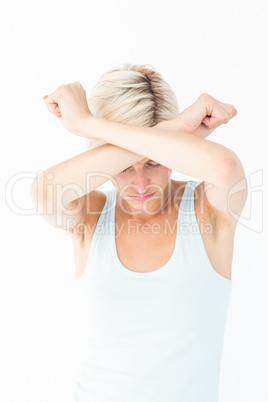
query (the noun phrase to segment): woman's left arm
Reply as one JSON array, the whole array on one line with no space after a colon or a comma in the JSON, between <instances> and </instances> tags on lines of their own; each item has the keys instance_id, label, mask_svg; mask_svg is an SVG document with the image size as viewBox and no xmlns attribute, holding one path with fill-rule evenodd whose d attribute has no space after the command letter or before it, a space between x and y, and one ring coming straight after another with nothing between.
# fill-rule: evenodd
<instances>
[{"instance_id":1,"label":"woman's left arm","mask_svg":"<svg viewBox=\"0 0 268 402\"><path fill-rule=\"evenodd\" d=\"M173 130L177 121L182 118L184 112L184 132L161 129L161 123L154 127L143 127L119 123L90 115L84 118L80 119L77 125L77 134L80 136L105 140L107 142L144 156L178 172L212 183L219 187L226 187L232 171L239 160L234 152L224 146L205 139L195 135L189 135L190 131L194 134L202 124L206 126L210 132L221 124L226 123L237 114L234 105L224 104L216 100L207 94L199 96L197 101L173 120Z\"/></svg>"}]
</instances>

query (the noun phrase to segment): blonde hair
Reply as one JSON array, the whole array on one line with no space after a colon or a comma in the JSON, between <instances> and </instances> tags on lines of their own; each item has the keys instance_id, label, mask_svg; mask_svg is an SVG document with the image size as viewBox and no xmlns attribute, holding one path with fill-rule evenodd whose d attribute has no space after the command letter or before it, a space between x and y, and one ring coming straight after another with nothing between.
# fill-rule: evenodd
<instances>
[{"instance_id":1,"label":"blonde hair","mask_svg":"<svg viewBox=\"0 0 268 402\"><path fill-rule=\"evenodd\" d=\"M95 116L121 123L133 125L152 127L160 122L174 118L179 114L179 109L176 97L170 86L156 70L149 64L138 65L130 64L124 64L122 68L118 67L107 71L100 77L91 91L88 99L88 103L91 113ZM87 150L97 147L106 143L107 141L83 138L85 142L85 146Z\"/></svg>"}]
</instances>

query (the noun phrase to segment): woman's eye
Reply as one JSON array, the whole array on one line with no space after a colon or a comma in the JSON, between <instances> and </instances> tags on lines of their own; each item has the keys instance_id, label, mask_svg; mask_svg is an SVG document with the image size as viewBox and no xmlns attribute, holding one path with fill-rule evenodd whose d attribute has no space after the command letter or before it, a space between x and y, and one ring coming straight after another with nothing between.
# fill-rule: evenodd
<instances>
[{"instance_id":1,"label":"woman's eye","mask_svg":"<svg viewBox=\"0 0 268 402\"><path fill-rule=\"evenodd\" d=\"M147 166L148 164L150 168L153 167L151 168L156 168L160 166L160 164L155 164L147 163ZM130 169L130 168L131 167L127 168L120 173L123 173Z\"/></svg>"},{"instance_id":2,"label":"woman's eye","mask_svg":"<svg viewBox=\"0 0 268 402\"><path fill-rule=\"evenodd\" d=\"M160 164L154 164L156 165L148 163L149 166L155 168L160 166Z\"/></svg>"}]
</instances>

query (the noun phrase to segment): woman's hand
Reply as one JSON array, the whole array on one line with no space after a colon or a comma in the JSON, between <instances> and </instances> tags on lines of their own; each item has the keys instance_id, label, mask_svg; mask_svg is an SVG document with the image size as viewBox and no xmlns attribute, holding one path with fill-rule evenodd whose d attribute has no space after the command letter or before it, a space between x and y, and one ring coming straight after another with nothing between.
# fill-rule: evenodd
<instances>
[{"instance_id":1,"label":"woman's hand","mask_svg":"<svg viewBox=\"0 0 268 402\"><path fill-rule=\"evenodd\" d=\"M208 136L218 127L222 124L226 124L230 120L237 114L237 111L233 105L220 102L208 94L201 94L196 102L187 108L175 118L165 122L161 122L153 127L161 129L169 129L173 131L177 130L204 138Z\"/></svg>"},{"instance_id":2,"label":"woman's hand","mask_svg":"<svg viewBox=\"0 0 268 402\"><path fill-rule=\"evenodd\" d=\"M183 121L183 126L185 130L190 133L194 133L203 123L209 130L214 130L222 124L228 123L237 113L237 111L233 105L220 102L208 94L202 94L195 103L186 109L179 115Z\"/></svg>"},{"instance_id":3,"label":"woman's hand","mask_svg":"<svg viewBox=\"0 0 268 402\"><path fill-rule=\"evenodd\" d=\"M48 109L54 116L58 118L66 129L74 134L79 135L79 124L83 118L87 118L92 115L88 106L85 90L79 82L76 82L72 84L62 85L55 91L49 95L43 97Z\"/></svg>"}]
</instances>

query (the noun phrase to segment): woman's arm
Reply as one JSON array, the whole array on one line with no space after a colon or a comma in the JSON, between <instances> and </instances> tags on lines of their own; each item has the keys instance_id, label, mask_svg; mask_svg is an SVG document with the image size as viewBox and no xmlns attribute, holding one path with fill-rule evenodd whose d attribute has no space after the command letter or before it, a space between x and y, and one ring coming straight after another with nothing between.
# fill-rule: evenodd
<instances>
[{"instance_id":1,"label":"woman's arm","mask_svg":"<svg viewBox=\"0 0 268 402\"><path fill-rule=\"evenodd\" d=\"M46 205L46 209L55 212L61 210L72 201L83 196L96 189L114 176L135 163L144 158L144 156L136 154L125 149L110 144L106 144L99 147L86 151L47 169L36 177L32 183L31 192L36 209L39 205L42 210Z\"/></svg>"},{"instance_id":2,"label":"woman's arm","mask_svg":"<svg viewBox=\"0 0 268 402\"><path fill-rule=\"evenodd\" d=\"M121 171L141 160L145 157L125 149L108 143L99 147L84 152L57 164L47 169L36 177L32 184L32 194L37 208L37 200L44 202L54 211L60 207L64 207L74 200L96 189ZM176 132L182 128L186 129L184 126L184 115L180 114L177 119L162 122L153 127ZM193 133L188 133L198 136L208 136L212 130L210 130L203 125L205 127L200 127Z\"/></svg>"},{"instance_id":3,"label":"woman's arm","mask_svg":"<svg viewBox=\"0 0 268 402\"><path fill-rule=\"evenodd\" d=\"M207 94L201 95L194 104L187 108L174 119L167 122L162 122L153 128L142 127L119 123L92 116L87 104L86 93L80 83L61 85L56 91L44 98L49 111L55 116L59 118L66 129L75 134L90 138L100 139L139 155L143 155L170 168L215 184L221 186L227 175L229 166L233 166L236 155L229 149L219 144L205 140L199 136L200 130L203 130L202 137L213 131L217 127L223 123L227 123L237 113L233 105L223 104ZM129 166L134 163L130 161ZM171 130L181 130L185 132Z\"/></svg>"},{"instance_id":4,"label":"woman's arm","mask_svg":"<svg viewBox=\"0 0 268 402\"><path fill-rule=\"evenodd\" d=\"M142 127L119 123L93 116L89 109L86 97L86 92L80 83L62 85L54 92L48 96L44 97L47 107L52 114L60 119L65 128L75 134L89 138L101 139L109 143L154 160L163 165L187 175L192 176L213 184L218 187L225 187L230 185L230 180L234 167L239 161L235 153L224 146L184 132L175 132L158 128ZM184 115L184 125L189 132L195 132L203 123L209 130L214 129L223 123L227 123L237 112L233 105L222 103L207 94L202 94L196 102L174 119L175 123Z\"/></svg>"},{"instance_id":5,"label":"woman's arm","mask_svg":"<svg viewBox=\"0 0 268 402\"><path fill-rule=\"evenodd\" d=\"M81 119L77 125L77 134L84 137L101 139L110 143L151 159L169 168L173 169L182 173L214 184L219 187L224 187L236 160L236 154L225 146L206 140L195 135L190 135L184 132L178 132L156 128L142 127L114 122L90 115ZM192 110L192 118L191 116L193 130L205 122L210 129L223 123L227 123L235 114L235 108L231 105L227 105L222 109L221 103L217 101L213 103L213 98L206 95L199 98L199 102ZM205 107L209 104L209 110Z\"/></svg>"},{"instance_id":6,"label":"woman's arm","mask_svg":"<svg viewBox=\"0 0 268 402\"><path fill-rule=\"evenodd\" d=\"M223 213L227 220L234 220L226 208L229 204L229 189L245 175L240 161L234 152L223 146L204 139L211 132L220 125L227 122L237 114L235 107L229 104L223 104L207 94L201 95L196 102L173 119L167 122L162 122L152 128L121 124L92 116L87 103L86 94L80 82L61 86L54 92L44 98L49 111L58 118L66 129L74 134L96 139L101 139L111 144L115 145L114 149L121 148L120 156L110 157L108 165L120 162L119 158L124 158L121 166L113 166L114 170L110 171L106 164L103 169L103 162L109 156L104 153L99 161L102 171L111 172L112 176L146 156L170 168L200 179L215 185L206 192L209 203ZM53 184L79 183L83 195L92 188L86 191L85 174L89 172L95 175L96 164L86 158L79 156L58 165L58 170L48 170L56 173ZM69 193L65 198L64 205L80 196ZM104 146L88 152L95 152L96 156L105 149ZM240 207L244 205L244 198L236 202ZM74 175L73 173L74 163L79 159L79 167L77 162ZM101 181L95 181L97 187L107 180ZM80 171L82 158L84 168ZM124 156L123 152L130 152Z\"/></svg>"},{"instance_id":7,"label":"woman's arm","mask_svg":"<svg viewBox=\"0 0 268 402\"><path fill-rule=\"evenodd\" d=\"M104 145L82 153L62 162L50 167L36 177L32 184L31 192L35 207L39 205L43 207L46 205L46 209L54 211L63 208L76 199L81 197L96 189L118 173L145 157L125 149L108 143ZM182 129L187 130L184 124L184 115L182 112L177 118L159 123L155 128L159 128L176 132ZM207 136L214 130L210 130L203 125L193 132L189 130L189 133L197 136Z\"/></svg>"}]
</instances>

